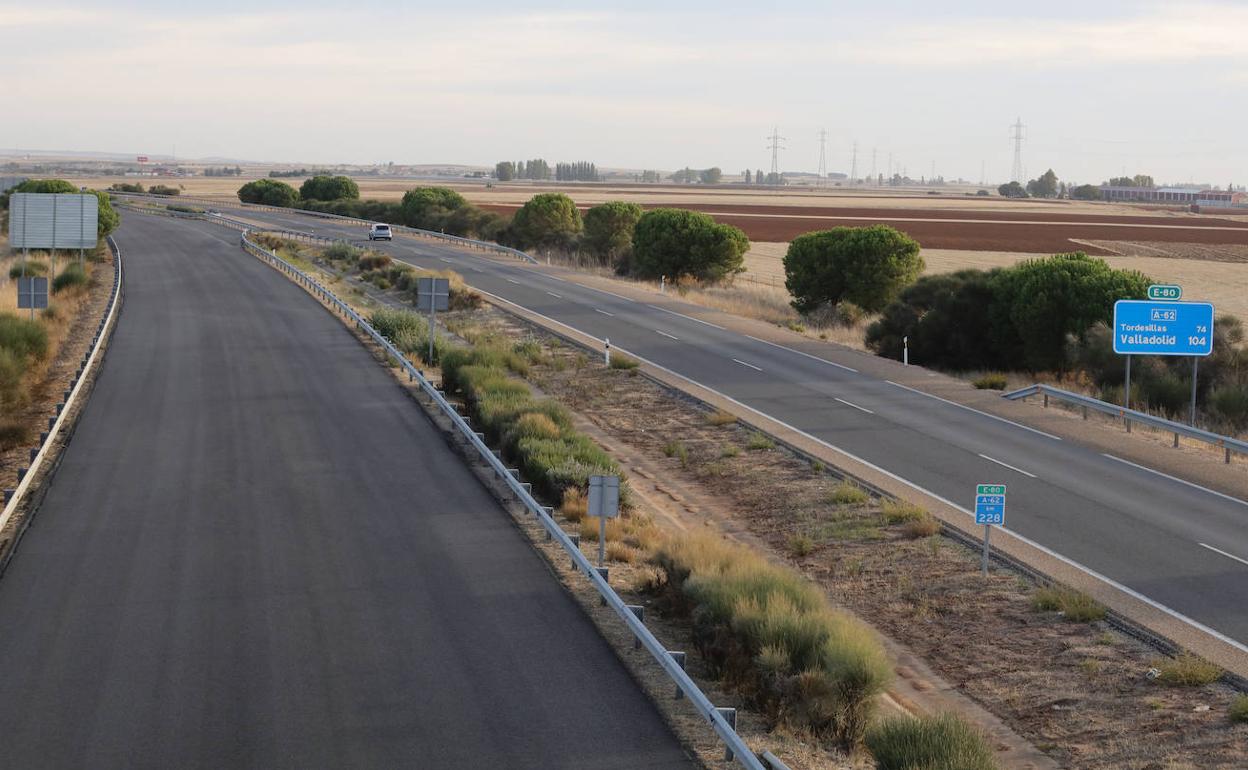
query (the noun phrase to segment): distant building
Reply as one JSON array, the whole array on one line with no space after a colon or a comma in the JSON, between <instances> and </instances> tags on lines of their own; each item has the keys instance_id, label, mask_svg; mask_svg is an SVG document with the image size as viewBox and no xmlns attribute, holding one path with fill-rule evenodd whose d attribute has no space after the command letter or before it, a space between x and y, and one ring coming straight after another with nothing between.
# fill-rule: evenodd
<instances>
[{"instance_id":1,"label":"distant building","mask_svg":"<svg viewBox=\"0 0 1248 770\"><path fill-rule=\"evenodd\" d=\"M1188 205L1193 204L1217 207L1224 207L1248 205L1248 193L1223 191L1188 187L1165 187L1157 188L1104 185L1100 188L1103 200L1118 202L1132 201L1136 202L1169 203Z\"/></svg>"}]
</instances>

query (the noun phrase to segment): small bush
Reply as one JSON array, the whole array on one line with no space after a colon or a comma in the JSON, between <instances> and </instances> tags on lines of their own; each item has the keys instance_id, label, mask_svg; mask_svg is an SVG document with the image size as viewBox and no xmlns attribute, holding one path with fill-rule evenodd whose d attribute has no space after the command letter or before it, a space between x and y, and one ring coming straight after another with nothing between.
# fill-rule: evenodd
<instances>
[{"instance_id":1,"label":"small bush","mask_svg":"<svg viewBox=\"0 0 1248 770\"><path fill-rule=\"evenodd\" d=\"M737 423L737 416L723 410L717 410L706 416L706 421L709 425L716 426L723 426Z\"/></svg>"},{"instance_id":2,"label":"small bush","mask_svg":"<svg viewBox=\"0 0 1248 770\"><path fill-rule=\"evenodd\" d=\"M795 555L800 557L808 555L813 551L816 545L815 541L808 535L802 534L796 534L789 538L788 543L790 551Z\"/></svg>"},{"instance_id":3,"label":"small bush","mask_svg":"<svg viewBox=\"0 0 1248 770\"><path fill-rule=\"evenodd\" d=\"M41 360L46 356L48 344L47 332L42 325L10 313L0 314L0 348L8 351L20 361L32 360Z\"/></svg>"},{"instance_id":4,"label":"small bush","mask_svg":"<svg viewBox=\"0 0 1248 770\"><path fill-rule=\"evenodd\" d=\"M27 442L30 432L28 426L16 419L4 419L0 424L0 450L4 451L21 445Z\"/></svg>"},{"instance_id":5,"label":"small bush","mask_svg":"<svg viewBox=\"0 0 1248 770\"><path fill-rule=\"evenodd\" d=\"M1218 680L1224 672L1221 668L1189 652L1182 652L1177 657L1155 660L1152 665L1160 672L1156 681L1169 686L1203 686Z\"/></svg>"},{"instance_id":6,"label":"small bush","mask_svg":"<svg viewBox=\"0 0 1248 770\"><path fill-rule=\"evenodd\" d=\"M358 258L358 266L361 271L379 270L390 266L392 260L390 256L384 253L372 252L367 252L362 256Z\"/></svg>"},{"instance_id":7,"label":"small bush","mask_svg":"<svg viewBox=\"0 0 1248 770\"><path fill-rule=\"evenodd\" d=\"M1040 611L1056 611L1062 613L1065 619L1072 622L1091 622L1103 619L1106 613L1106 608L1087 595L1075 590L1059 586L1039 588L1033 596L1032 603L1033 609Z\"/></svg>"},{"instance_id":8,"label":"small bush","mask_svg":"<svg viewBox=\"0 0 1248 770\"><path fill-rule=\"evenodd\" d=\"M623 542L615 541L613 542L608 542L606 548L606 557L609 561L633 564L640 560L642 553L638 548L629 545Z\"/></svg>"},{"instance_id":9,"label":"small bush","mask_svg":"<svg viewBox=\"0 0 1248 770\"><path fill-rule=\"evenodd\" d=\"M878 770L996 770L998 766L991 748L981 734L958 716L947 713L934 716L921 717L901 716L883 721L867 732L865 743L875 760Z\"/></svg>"},{"instance_id":10,"label":"small bush","mask_svg":"<svg viewBox=\"0 0 1248 770\"><path fill-rule=\"evenodd\" d=\"M741 453L741 449L737 446L732 444L728 444L723 446L720 453L720 457L725 459L739 456Z\"/></svg>"},{"instance_id":11,"label":"small bush","mask_svg":"<svg viewBox=\"0 0 1248 770\"><path fill-rule=\"evenodd\" d=\"M1007 387L1008 383L1006 375L998 373L991 373L980 377L973 381L973 386L978 389L987 390L1003 390Z\"/></svg>"},{"instance_id":12,"label":"small bush","mask_svg":"<svg viewBox=\"0 0 1248 770\"><path fill-rule=\"evenodd\" d=\"M323 256L330 261L343 261L354 264L366 253L361 249L344 242L337 242L324 249Z\"/></svg>"},{"instance_id":13,"label":"small bush","mask_svg":"<svg viewBox=\"0 0 1248 770\"><path fill-rule=\"evenodd\" d=\"M570 487L564 490L560 511L569 521L578 522L587 517L588 509L588 501L584 491L574 487Z\"/></svg>"},{"instance_id":14,"label":"small bush","mask_svg":"<svg viewBox=\"0 0 1248 770\"><path fill-rule=\"evenodd\" d=\"M1248 723L1248 695L1240 694L1232 702L1228 710L1228 716L1231 721L1235 723Z\"/></svg>"},{"instance_id":15,"label":"small bush","mask_svg":"<svg viewBox=\"0 0 1248 770\"><path fill-rule=\"evenodd\" d=\"M852 482L847 481L843 481L831 491L828 497L829 501L838 505L858 505L866 502L869 498L867 492Z\"/></svg>"},{"instance_id":16,"label":"small bush","mask_svg":"<svg viewBox=\"0 0 1248 770\"><path fill-rule=\"evenodd\" d=\"M26 277L39 276L46 276L48 272L48 265L42 261L29 260L24 263L19 260L10 268L9 275L9 279L16 279L25 275Z\"/></svg>"},{"instance_id":17,"label":"small bush","mask_svg":"<svg viewBox=\"0 0 1248 770\"><path fill-rule=\"evenodd\" d=\"M610 363L610 368L614 370L635 370L640 366L639 362L629 357L617 353L612 355Z\"/></svg>"},{"instance_id":18,"label":"small bush","mask_svg":"<svg viewBox=\"0 0 1248 770\"><path fill-rule=\"evenodd\" d=\"M87 286L89 282L89 278L84 267L76 262L67 266L63 272L52 281L52 289L53 293L60 293L68 289Z\"/></svg>"},{"instance_id":19,"label":"small bush","mask_svg":"<svg viewBox=\"0 0 1248 770\"><path fill-rule=\"evenodd\" d=\"M891 525L909 523L919 521L930 515L922 508L909 502L892 500L885 500L881 506L881 512L886 522Z\"/></svg>"},{"instance_id":20,"label":"small bush","mask_svg":"<svg viewBox=\"0 0 1248 770\"><path fill-rule=\"evenodd\" d=\"M906 522L902 530L904 536L909 539L917 539L937 535L941 530L941 522L929 513L924 512L922 517Z\"/></svg>"},{"instance_id":21,"label":"small bush","mask_svg":"<svg viewBox=\"0 0 1248 770\"><path fill-rule=\"evenodd\" d=\"M684 444L678 441L669 441L664 448L664 455L670 458L673 457L680 460L682 467L687 465L689 457L687 449Z\"/></svg>"},{"instance_id":22,"label":"small bush","mask_svg":"<svg viewBox=\"0 0 1248 770\"><path fill-rule=\"evenodd\" d=\"M761 433L753 432L750 436L745 447L750 451L765 451L774 449L775 445L774 441L767 436Z\"/></svg>"}]
</instances>

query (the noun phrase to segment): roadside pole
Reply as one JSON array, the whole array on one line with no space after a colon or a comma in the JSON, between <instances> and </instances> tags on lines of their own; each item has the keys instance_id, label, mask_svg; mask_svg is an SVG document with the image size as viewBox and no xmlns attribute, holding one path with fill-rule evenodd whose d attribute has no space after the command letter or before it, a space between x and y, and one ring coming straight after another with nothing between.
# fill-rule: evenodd
<instances>
[{"instance_id":1,"label":"roadside pole","mask_svg":"<svg viewBox=\"0 0 1248 770\"><path fill-rule=\"evenodd\" d=\"M1129 410L1130 408L1131 382L1131 368L1132 354L1126 354L1125 382L1124 389L1124 407Z\"/></svg>"},{"instance_id":2,"label":"roadside pole","mask_svg":"<svg viewBox=\"0 0 1248 770\"><path fill-rule=\"evenodd\" d=\"M609 368L611 364L611 347L609 338L606 338L604 348L604 361L605 365Z\"/></svg>"},{"instance_id":3,"label":"roadside pole","mask_svg":"<svg viewBox=\"0 0 1248 770\"><path fill-rule=\"evenodd\" d=\"M992 526L1000 526L1004 524L1007 486L1003 484L995 484L987 483L977 485L975 504L975 515L976 523L984 525L984 535L981 565L982 573L985 578L988 576L991 546L990 545L990 535Z\"/></svg>"},{"instance_id":4,"label":"roadside pole","mask_svg":"<svg viewBox=\"0 0 1248 770\"><path fill-rule=\"evenodd\" d=\"M599 526L598 567L603 568L605 560L606 524L607 518L616 518L619 514L619 476L594 475L589 477L589 490L587 512L588 516L599 518Z\"/></svg>"},{"instance_id":5,"label":"roadside pole","mask_svg":"<svg viewBox=\"0 0 1248 770\"><path fill-rule=\"evenodd\" d=\"M429 336L428 361L431 366L434 362L436 331L436 310L446 311L449 306L449 278L418 278L417 295L417 305L419 310L429 310Z\"/></svg>"},{"instance_id":6,"label":"roadside pole","mask_svg":"<svg viewBox=\"0 0 1248 770\"><path fill-rule=\"evenodd\" d=\"M909 364L909 359L908 336L903 336L903 365L908 366Z\"/></svg>"},{"instance_id":7,"label":"roadside pole","mask_svg":"<svg viewBox=\"0 0 1248 770\"><path fill-rule=\"evenodd\" d=\"M1193 427L1195 426L1197 401L1198 366L1199 356L1192 356L1192 385L1191 398L1190 417L1189 424Z\"/></svg>"}]
</instances>

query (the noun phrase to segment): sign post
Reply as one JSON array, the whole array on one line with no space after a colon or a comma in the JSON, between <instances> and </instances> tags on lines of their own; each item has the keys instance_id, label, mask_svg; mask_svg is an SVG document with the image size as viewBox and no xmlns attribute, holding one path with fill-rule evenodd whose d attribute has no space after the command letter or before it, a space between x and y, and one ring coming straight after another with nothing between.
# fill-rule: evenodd
<instances>
[{"instance_id":1,"label":"sign post","mask_svg":"<svg viewBox=\"0 0 1248 770\"><path fill-rule=\"evenodd\" d=\"M1214 308L1211 303L1151 300L1121 300L1115 303L1113 347L1116 354L1127 355L1124 406L1130 409L1130 371L1132 355L1189 356L1193 358L1193 375L1190 420L1194 426L1196 409L1198 366L1198 358L1212 354L1213 344ZM1181 287L1168 285L1156 285L1149 288L1149 296L1182 297Z\"/></svg>"},{"instance_id":2,"label":"sign post","mask_svg":"<svg viewBox=\"0 0 1248 770\"><path fill-rule=\"evenodd\" d=\"M984 525L984 537L981 567L983 575L987 578L990 553L990 534L992 526L1000 526L1004 524L1007 486L1003 484L989 484L977 484L975 507L976 523Z\"/></svg>"},{"instance_id":3,"label":"sign post","mask_svg":"<svg viewBox=\"0 0 1248 770\"><path fill-rule=\"evenodd\" d=\"M417 306L419 310L427 310L429 314L429 335L428 364L433 365L436 333L436 310L446 311L449 307L449 279L429 277L418 278L417 295Z\"/></svg>"},{"instance_id":4,"label":"sign post","mask_svg":"<svg viewBox=\"0 0 1248 770\"><path fill-rule=\"evenodd\" d=\"M17 309L24 309L29 308L31 320L34 320L36 309L44 309L48 307L48 291L49 279L45 277L22 277L17 278Z\"/></svg>"},{"instance_id":5,"label":"sign post","mask_svg":"<svg viewBox=\"0 0 1248 770\"><path fill-rule=\"evenodd\" d=\"M605 558L606 519L619 516L619 476L594 475L589 477L589 490L587 515L599 518L599 537L598 566L603 567Z\"/></svg>"}]
</instances>

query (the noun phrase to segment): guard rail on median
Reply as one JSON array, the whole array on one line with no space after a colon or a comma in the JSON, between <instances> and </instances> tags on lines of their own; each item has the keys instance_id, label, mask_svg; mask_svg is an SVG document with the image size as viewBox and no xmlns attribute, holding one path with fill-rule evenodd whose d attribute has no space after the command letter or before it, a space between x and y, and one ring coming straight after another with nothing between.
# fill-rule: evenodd
<instances>
[{"instance_id":1,"label":"guard rail on median","mask_svg":"<svg viewBox=\"0 0 1248 770\"><path fill-rule=\"evenodd\" d=\"M359 218L295 208L288 208L231 201L177 196L176 200L168 196L155 196L143 194L108 191L111 197L124 200L138 200L168 205L175 200L179 203L189 202L212 208L224 207L275 213L296 214L337 221L346 224L369 226L381 223ZM455 245L507 255L535 264L539 261L522 251L490 242L450 235L443 233L400 225L391 225L392 230L420 237L442 240Z\"/></svg>"},{"instance_id":2,"label":"guard rail on median","mask_svg":"<svg viewBox=\"0 0 1248 770\"><path fill-rule=\"evenodd\" d=\"M484 442L483 435L473 431L468 421L389 340L345 302L309 275L248 238L250 231L244 230L239 238L243 249L285 273L355 325L383 349L407 374L410 381L417 382L421 390L452 423L464 439L472 445L480 456L503 481L528 512L535 516L544 529L569 555L578 571L585 574L604 601L625 623L637 641L646 649L675 684L679 692L686 696L724 742L728 756L750 770L767 770L767 766L757 757L735 730L735 710L717 708L685 671L678 659L649 630L638 616L611 587L605 575L589 561L577 544L553 518L553 509L544 507L533 497L528 488Z\"/></svg>"},{"instance_id":3,"label":"guard rail on median","mask_svg":"<svg viewBox=\"0 0 1248 770\"><path fill-rule=\"evenodd\" d=\"M1226 463L1230 464L1232 452L1248 455L1248 442L1113 404L1088 396L1060 389L1044 384L1036 384L1003 394L1007 400L1019 400L1038 395L1042 396L1046 408L1050 399L1081 407L1085 420L1090 410L1122 419L1129 433L1133 422L1174 434L1174 446L1178 446L1180 435L1224 449Z\"/></svg>"}]
</instances>

